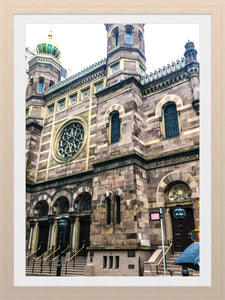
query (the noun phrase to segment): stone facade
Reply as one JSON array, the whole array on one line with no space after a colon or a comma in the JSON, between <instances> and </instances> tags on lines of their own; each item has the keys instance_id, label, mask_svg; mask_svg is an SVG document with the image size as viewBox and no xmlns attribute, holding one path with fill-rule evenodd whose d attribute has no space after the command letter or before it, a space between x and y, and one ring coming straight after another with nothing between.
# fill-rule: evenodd
<instances>
[{"instance_id":1,"label":"stone facade","mask_svg":"<svg viewBox=\"0 0 225 300\"><path fill-rule=\"evenodd\" d=\"M112 276L123 275L143 275L143 264L161 244L160 222L150 222L149 214L163 208L163 217L166 246L173 240L175 249L179 250L181 238L172 214L177 204L182 205L188 212L184 227L186 243L190 243L190 231L199 227L199 67L197 60L197 53L192 42L186 44L185 58L148 75L145 73L144 24L107 24L108 39L107 58L99 62L63 81L59 81L60 77L60 63L52 54L46 53L36 55L29 63L29 83L27 87L26 110L27 218L27 253L35 252L41 245L41 253L54 251L58 245L58 220L64 216L68 222L64 242L69 245L67 256L77 252L84 243L87 257L86 275ZM81 127L79 135L68 137L66 141L60 141L65 130L77 132L77 126ZM40 77L44 81L43 92L39 92ZM167 118L165 110L169 107L174 111ZM80 142L79 149L71 155L72 148ZM171 118L176 118L175 130L169 125L174 122ZM119 121L114 125L113 117L116 113ZM168 129L174 136L168 138ZM63 157L59 147L67 157ZM76 128L71 130L70 123ZM114 126L118 127L114 133Z\"/></svg>"}]
</instances>

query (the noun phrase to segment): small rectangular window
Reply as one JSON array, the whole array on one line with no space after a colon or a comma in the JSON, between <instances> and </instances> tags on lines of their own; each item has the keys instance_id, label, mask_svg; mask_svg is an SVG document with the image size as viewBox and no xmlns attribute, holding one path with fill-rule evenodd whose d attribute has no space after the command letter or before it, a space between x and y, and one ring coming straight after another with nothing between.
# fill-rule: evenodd
<instances>
[{"instance_id":1,"label":"small rectangular window","mask_svg":"<svg viewBox=\"0 0 225 300\"><path fill-rule=\"evenodd\" d=\"M109 268L112 269L113 267L113 256L109 256Z\"/></svg>"},{"instance_id":2,"label":"small rectangular window","mask_svg":"<svg viewBox=\"0 0 225 300\"><path fill-rule=\"evenodd\" d=\"M65 108L65 99L58 102L58 110L61 110Z\"/></svg>"},{"instance_id":3,"label":"small rectangular window","mask_svg":"<svg viewBox=\"0 0 225 300\"><path fill-rule=\"evenodd\" d=\"M28 117L29 113L29 108L26 108L26 117Z\"/></svg>"},{"instance_id":4,"label":"small rectangular window","mask_svg":"<svg viewBox=\"0 0 225 300\"><path fill-rule=\"evenodd\" d=\"M84 90L81 92L81 100L84 100L89 98L90 94L90 89L89 88Z\"/></svg>"},{"instance_id":5,"label":"small rectangular window","mask_svg":"<svg viewBox=\"0 0 225 300\"><path fill-rule=\"evenodd\" d=\"M135 251L133 250L128 250L128 257L135 257Z\"/></svg>"},{"instance_id":6,"label":"small rectangular window","mask_svg":"<svg viewBox=\"0 0 225 300\"><path fill-rule=\"evenodd\" d=\"M103 256L103 268L105 269L107 266L107 256Z\"/></svg>"},{"instance_id":7,"label":"small rectangular window","mask_svg":"<svg viewBox=\"0 0 225 300\"><path fill-rule=\"evenodd\" d=\"M115 269L118 269L119 267L119 256L114 257L116 258L115 265Z\"/></svg>"},{"instance_id":8,"label":"small rectangular window","mask_svg":"<svg viewBox=\"0 0 225 300\"><path fill-rule=\"evenodd\" d=\"M69 101L70 105L77 103L77 94L73 94L75 95L70 96L70 100Z\"/></svg>"},{"instance_id":9,"label":"small rectangular window","mask_svg":"<svg viewBox=\"0 0 225 300\"><path fill-rule=\"evenodd\" d=\"M53 113L54 113L54 104L53 104L49 106L48 107L48 113L49 115Z\"/></svg>"},{"instance_id":10,"label":"small rectangular window","mask_svg":"<svg viewBox=\"0 0 225 300\"><path fill-rule=\"evenodd\" d=\"M111 73L114 74L118 72L119 72L120 67L120 63L119 62L115 64L110 67L111 69Z\"/></svg>"},{"instance_id":11,"label":"small rectangular window","mask_svg":"<svg viewBox=\"0 0 225 300\"><path fill-rule=\"evenodd\" d=\"M94 86L94 89L95 93L96 93L102 90L103 88L103 82L99 83Z\"/></svg>"}]
</instances>

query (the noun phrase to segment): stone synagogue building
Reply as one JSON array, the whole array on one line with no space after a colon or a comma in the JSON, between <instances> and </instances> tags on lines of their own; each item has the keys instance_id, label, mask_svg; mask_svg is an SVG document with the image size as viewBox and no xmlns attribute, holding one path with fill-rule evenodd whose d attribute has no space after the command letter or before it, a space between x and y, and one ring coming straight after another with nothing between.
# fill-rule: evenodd
<instances>
[{"instance_id":1,"label":"stone synagogue building","mask_svg":"<svg viewBox=\"0 0 225 300\"><path fill-rule=\"evenodd\" d=\"M46 272L55 277L54 267L60 253L62 261L62 276L68 274L92 276L123 276L156 275L151 267L151 262L156 265L162 254L162 242L160 221L150 221L150 213L162 211L164 230L164 242L167 249L171 248L175 252L180 252L191 243L191 230L199 228L199 65L194 43L189 41L184 46L184 58L161 68L153 73L146 74L146 57L144 41L144 24L106 24L107 36L107 57L61 82L60 50L49 43L38 44L35 54L30 60L26 98L26 238L27 274ZM173 217L173 212L178 204L187 212L181 223ZM63 217L68 225L63 229L61 241L59 231L59 221ZM83 273L71 272L83 259Z\"/></svg>"}]
</instances>

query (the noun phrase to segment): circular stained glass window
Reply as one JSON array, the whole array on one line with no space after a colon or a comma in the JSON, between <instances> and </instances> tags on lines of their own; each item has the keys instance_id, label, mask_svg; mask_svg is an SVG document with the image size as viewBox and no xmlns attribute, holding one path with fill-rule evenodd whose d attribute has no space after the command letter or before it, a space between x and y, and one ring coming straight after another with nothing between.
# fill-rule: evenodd
<instances>
[{"instance_id":1,"label":"circular stained glass window","mask_svg":"<svg viewBox=\"0 0 225 300\"><path fill-rule=\"evenodd\" d=\"M69 124L64 128L59 137L57 145L58 153L61 158L63 158L67 159L71 157L76 154L81 147L84 139L84 129L82 125L82 124L75 122Z\"/></svg>"}]
</instances>

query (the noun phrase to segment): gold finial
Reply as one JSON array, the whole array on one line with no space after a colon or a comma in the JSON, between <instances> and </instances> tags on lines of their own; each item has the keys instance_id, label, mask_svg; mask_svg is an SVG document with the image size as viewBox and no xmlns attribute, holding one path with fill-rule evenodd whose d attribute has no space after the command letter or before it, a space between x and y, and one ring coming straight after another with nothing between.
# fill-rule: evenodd
<instances>
[{"instance_id":1,"label":"gold finial","mask_svg":"<svg viewBox=\"0 0 225 300\"><path fill-rule=\"evenodd\" d=\"M50 28L50 33L49 31L48 37L51 41L52 40L52 36L53 38L52 33L52 28Z\"/></svg>"}]
</instances>

